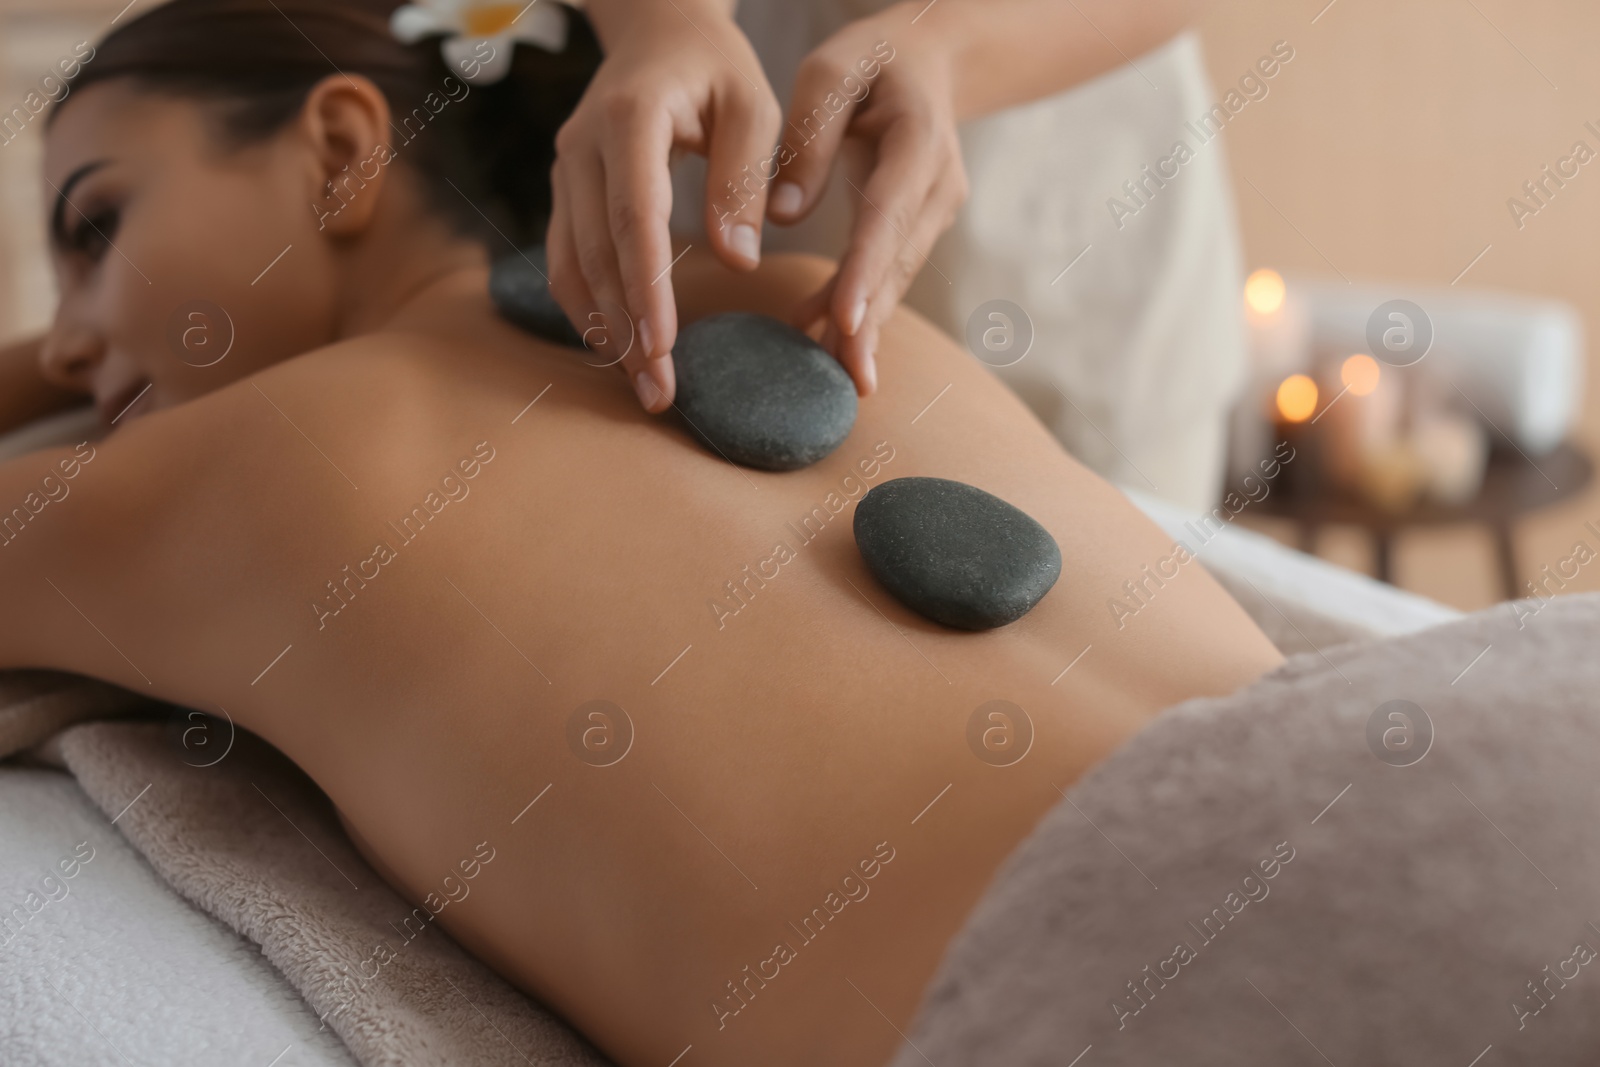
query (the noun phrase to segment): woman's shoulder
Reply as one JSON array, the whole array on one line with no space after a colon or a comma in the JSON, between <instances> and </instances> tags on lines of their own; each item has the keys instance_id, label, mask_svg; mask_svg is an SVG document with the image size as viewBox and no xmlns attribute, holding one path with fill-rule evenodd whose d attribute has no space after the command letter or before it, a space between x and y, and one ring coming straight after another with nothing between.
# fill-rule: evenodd
<instances>
[{"instance_id":1,"label":"woman's shoulder","mask_svg":"<svg viewBox=\"0 0 1600 1067\"><path fill-rule=\"evenodd\" d=\"M376 334L285 361L198 398L136 419L94 444L37 452L0 465L0 499L20 508L9 536L0 531L0 585L15 610L0 620L0 667L44 667L84 673L175 699L183 678L168 671L169 649L188 642L210 647L214 630L296 625L305 609L298 597L283 598L282 590L299 588L342 549L365 538L370 518L412 490L411 469L431 471L435 455L455 446L425 399L436 372L426 344ZM115 641L114 645L81 638L86 617Z\"/></svg>"},{"instance_id":2,"label":"woman's shoulder","mask_svg":"<svg viewBox=\"0 0 1600 1067\"><path fill-rule=\"evenodd\" d=\"M355 452L363 451L363 442L383 439L388 447L409 423L414 435L424 426L418 420L444 387L448 343L425 336L397 331L366 334L317 349L271 366L171 410L160 412L130 425L127 430L149 433L155 447L180 447L184 441L219 438L225 433L247 450L277 439L283 430L305 443L326 441Z\"/></svg>"}]
</instances>

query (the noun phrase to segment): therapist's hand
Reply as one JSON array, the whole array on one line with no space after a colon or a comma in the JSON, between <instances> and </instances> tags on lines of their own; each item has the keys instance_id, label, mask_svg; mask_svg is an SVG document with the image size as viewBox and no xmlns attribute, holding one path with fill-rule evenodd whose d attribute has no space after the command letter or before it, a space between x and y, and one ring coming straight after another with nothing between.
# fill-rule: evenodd
<instances>
[{"instance_id":1,"label":"therapist's hand","mask_svg":"<svg viewBox=\"0 0 1600 1067\"><path fill-rule=\"evenodd\" d=\"M742 199L728 194L729 183L740 184L744 166L755 172L770 158L783 115L750 43L732 20L731 0L590 0L586 9L607 54L582 99L556 138L557 159L552 172L553 210L547 240L552 293L574 324L600 322L591 315L600 310L610 342L625 345L631 331L634 341L622 362L645 408L655 413L668 407L676 389L670 356L678 326L669 267L673 259L668 227L672 198L669 165L674 148L708 156L706 230L717 257L736 269L753 269L758 263L767 189L746 190ZM614 321L621 308L628 321Z\"/></svg>"},{"instance_id":2,"label":"therapist's hand","mask_svg":"<svg viewBox=\"0 0 1600 1067\"><path fill-rule=\"evenodd\" d=\"M826 319L823 342L849 371L864 395L876 387L875 357L879 331L909 287L941 233L950 226L969 193L956 126L956 51L942 34L913 19L927 4L898 5L847 26L808 55L799 69L785 137L795 153L780 168L769 197L769 216L781 225L798 221L810 212L820 198L846 137L865 142L875 160L865 181L847 190L855 206L851 242L833 278L802 306L794 321L804 329Z\"/></svg>"}]
</instances>

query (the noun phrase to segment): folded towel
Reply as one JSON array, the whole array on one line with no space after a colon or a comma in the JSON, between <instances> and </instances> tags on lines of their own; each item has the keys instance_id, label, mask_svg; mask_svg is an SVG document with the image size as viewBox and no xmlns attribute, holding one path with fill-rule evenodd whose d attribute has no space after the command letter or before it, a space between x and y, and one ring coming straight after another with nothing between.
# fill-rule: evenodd
<instances>
[{"instance_id":1,"label":"folded towel","mask_svg":"<svg viewBox=\"0 0 1600 1067\"><path fill-rule=\"evenodd\" d=\"M150 706L149 701L127 691L77 676L49 671L0 671L0 758L8 757L37 745L75 723L119 714Z\"/></svg>"},{"instance_id":2,"label":"folded towel","mask_svg":"<svg viewBox=\"0 0 1600 1067\"><path fill-rule=\"evenodd\" d=\"M196 767L170 727L158 721L111 721L73 725L52 746L88 793L177 892L255 942L365 1067L488 1067L606 1067L610 1062L556 1017L489 970L435 926L403 927L412 910L355 852L324 793L275 748L242 730L225 757L211 767ZM104 705L103 687L81 683L47 691L51 715L73 717Z\"/></svg>"}]
</instances>

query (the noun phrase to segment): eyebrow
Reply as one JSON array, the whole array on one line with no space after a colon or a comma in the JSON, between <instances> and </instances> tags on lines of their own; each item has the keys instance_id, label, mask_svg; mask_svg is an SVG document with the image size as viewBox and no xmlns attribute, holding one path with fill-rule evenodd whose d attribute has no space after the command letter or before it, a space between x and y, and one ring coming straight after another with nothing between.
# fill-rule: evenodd
<instances>
[{"instance_id":1,"label":"eyebrow","mask_svg":"<svg viewBox=\"0 0 1600 1067\"><path fill-rule=\"evenodd\" d=\"M84 164L71 173L57 189L57 197L51 213L51 231L58 242L65 243L65 207L70 204L70 194L75 187L91 174L109 165L110 160L99 160Z\"/></svg>"}]
</instances>

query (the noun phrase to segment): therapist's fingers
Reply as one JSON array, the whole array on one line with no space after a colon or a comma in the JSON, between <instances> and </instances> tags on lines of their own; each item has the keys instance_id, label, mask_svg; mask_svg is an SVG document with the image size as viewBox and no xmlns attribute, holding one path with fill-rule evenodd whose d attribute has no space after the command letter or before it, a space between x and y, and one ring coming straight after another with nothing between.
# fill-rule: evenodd
<instances>
[{"instance_id":1,"label":"therapist's fingers","mask_svg":"<svg viewBox=\"0 0 1600 1067\"><path fill-rule=\"evenodd\" d=\"M931 190L939 176L939 166L948 164L932 120L907 116L886 131L880 143L878 164L864 186L854 188L855 218L848 251L840 267L830 309L846 336L854 336L864 322L868 305L881 288L889 269L913 230L917 230Z\"/></svg>"},{"instance_id":2,"label":"therapist's fingers","mask_svg":"<svg viewBox=\"0 0 1600 1067\"><path fill-rule=\"evenodd\" d=\"M826 320L819 343L831 352L837 349L840 337L837 327L830 318Z\"/></svg>"},{"instance_id":3,"label":"therapist's fingers","mask_svg":"<svg viewBox=\"0 0 1600 1067\"><path fill-rule=\"evenodd\" d=\"M626 305L636 327L636 346L640 355L650 359L669 356L675 336L676 314L671 283L665 272L671 261L670 218L672 195L669 161L673 139L672 119L665 111L630 100L612 113L603 146L607 216Z\"/></svg>"},{"instance_id":4,"label":"therapist's fingers","mask_svg":"<svg viewBox=\"0 0 1600 1067\"><path fill-rule=\"evenodd\" d=\"M875 391L877 379L875 363L870 356L876 352L875 334L871 345L858 344L847 347L841 342L847 340L841 332L830 311L832 296L838 277L837 270L822 287L804 300L791 317L791 324L809 333L820 321L824 326L818 343L836 357L850 376L855 386L858 396L864 397ZM863 358L862 353L867 353L869 358Z\"/></svg>"},{"instance_id":5,"label":"therapist's fingers","mask_svg":"<svg viewBox=\"0 0 1600 1067\"><path fill-rule=\"evenodd\" d=\"M941 172L919 214L917 226L907 234L882 278L878 291L870 300L865 322L880 325L888 320L920 272L930 265L929 256L941 235L954 221L966 197L966 180L958 158Z\"/></svg>"},{"instance_id":6,"label":"therapist's fingers","mask_svg":"<svg viewBox=\"0 0 1600 1067\"><path fill-rule=\"evenodd\" d=\"M836 356L846 367L860 367L859 377L869 383L864 395L875 389L877 377L876 359L880 327L889 320L918 274L928 263L926 256L954 219L966 195L966 181L958 158L943 170L917 214L917 221L913 229L906 233L868 304L861 328L854 335L842 337Z\"/></svg>"},{"instance_id":7,"label":"therapist's fingers","mask_svg":"<svg viewBox=\"0 0 1600 1067\"><path fill-rule=\"evenodd\" d=\"M761 228L766 208L769 163L774 157L774 143L782 115L770 90L752 91L741 82L738 88L719 93L714 100L708 156L705 215L705 228L717 256L726 264L737 269L752 269L759 264Z\"/></svg>"},{"instance_id":8,"label":"therapist's fingers","mask_svg":"<svg viewBox=\"0 0 1600 1067\"><path fill-rule=\"evenodd\" d=\"M771 218L781 224L791 224L805 217L819 201L859 101L849 100L838 114L830 112L825 105L827 98L841 99L840 87L850 75L850 68L823 53L814 53L802 63L797 74L790 107L782 133L784 142L794 150L782 163L772 187L768 210Z\"/></svg>"},{"instance_id":9,"label":"therapist's fingers","mask_svg":"<svg viewBox=\"0 0 1600 1067\"><path fill-rule=\"evenodd\" d=\"M622 304L624 293L608 219L609 206L605 190L606 176L601 158L597 154L581 156L567 172L570 179L565 191L578 263L584 279L601 312L614 314ZM579 323L580 333L585 328Z\"/></svg>"},{"instance_id":10,"label":"therapist's fingers","mask_svg":"<svg viewBox=\"0 0 1600 1067\"><path fill-rule=\"evenodd\" d=\"M846 336L835 321L829 316L828 339L824 344L849 374L855 386L858 396L865 397L874 392L877 386L877 373L875 360L877 331L875 323L864 323L855 336Z\"/></svg>"},{"instance_id":11,"label":"therapist's fingers","mask_svg":"<svg viewBox=\"0 0 1600 1067\"><path fill-rule=\"evenodd\" d=\"M580 332L586 316L595 306L594 298L582 274L573 237L565 188L567 184L562 163L558 162L551 170L552 211L546 237L548 280L551 293L569 320Z\"/></svg>"},{"instance_id":12,"label":"therapist's fingers","mask_svg":"<svg viewBox=\"0 0 1600 1067\"><path fill-rule=\"evenodd\" d=\"M832 295L837 279L837 270L821 288L804 299L790 317L791 324L802 330L809 331L819 320L828 319L831 325L831 314L830 310Z\"/></svg>"},{"instance_id":13,"label":"therapist's fingers","mask_svg":"<svg viewBox=\"0 0 1600 1067\"><path fill-rule=\"evenodd\" d=\"M840 336L837 357L844 366L851 369L852 376L857 380L858 395L867 396L876 391L878 379L876 359L879 335L879 323L867 320L853 337Z\"/></svg>"},{"instance_id":14,"label":"therapist's fingers","mask_svg":"<svg viewBox=\"0 0 1600 1067\"><path fill-rule=\"evenodd\" d=\"M608 204L602 168L595 165L564 171L564 193L575 256L591 298L588 308L579 310L580 317L573 320L586 345L600 363L620 362L645 409L655 414L669 407L676 388L670 359L646 360L637 338L637 327L623 304L624 294L615 250L605 218Z\"/></svg>"}]
</instances>

